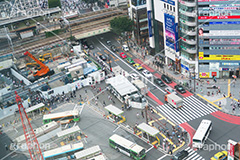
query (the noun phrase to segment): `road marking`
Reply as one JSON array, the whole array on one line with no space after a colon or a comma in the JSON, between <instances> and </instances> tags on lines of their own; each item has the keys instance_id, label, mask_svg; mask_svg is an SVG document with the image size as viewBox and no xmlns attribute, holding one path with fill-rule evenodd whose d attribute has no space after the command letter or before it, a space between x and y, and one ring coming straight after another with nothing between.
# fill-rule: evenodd
<instances>
[{"instance_id":1,"label":"road marking","mask_svg":"<svg viewBox=\"0 0 240 160\"><path fill-rule=\"evenodd\" d=\"M99 52L97 52L98 55L103 55Z\"/></svg>"},{"instance_id":2,"label":"road marking","mask_svg":"<svg viewBox=\"0 0 240 160\"><path fill-rule=\"evenodd\" d=\"M213 103L221 100L226 98L228 97L222 97L222 98L212 101Z\"/></svg>"},{"instance_id":3,"label":"road marking","mask_svg":"<svg viewBox=\"0 0 240 160\"><path fill-rule=\"evenodd\" d=\"M146 153L150 151L150 150L154 148L154 146L151 147L147 150L144 152Z\"/></svg>"},{"instance_id":4,"label":"road marking","mask_svg":"<svg viewBox=\"0 0 240 160\"><path fill-rule=\"evenodd\" d=\"M103 51L98 47L97 46L98 50Z\"/></svg>"},{"instance_id":5,"label":"road marking","mask_svg":"<svg viewBox=\"0 0 240 160\"><path fill-rule=\"evenodd\" d=\"M185 141L183 141L181 145L173 150L172 153L173 153L185 145Z\"/></svg>"},{"instance_id":6,"label":"road marking","mask_svg":"<svg viewBox=\"0 0 240 160\"><path fill-rule=\"evenodd\" d=\"M222 110L222 108L212 102L199 94L197 94L199 97L205 100L209 103L213 105L217 108L221 110Z\"/></svg>"},{"instance_id":7,"label":"road marking","mask_svg":"<svg viewBox=\"0 0 240 160\"><path fill-rule=\"evenodd\" d=\"M230 87L231 83L231 81L232 80L228 79L228 96L230 96L230 91L231 85Z\"/></svg>"},{"instance_id":8,"label":"road marking","mask_svg":"<svg viewBox=\"0 0 240 160\"><path fill-rule=\"evenodd\" d=\"M165 118L162 117L161 118L154 120L153 120L147 123L150 125L153 125L151 124L157 121L159 121Z\"/></svg>"},{"instance_id":9,"label":"road marking","mask_svg":"<svg viewBox=\"0 0 240 160\"><path fill-rule=\"evenodd\" d=\"M165 157L169 155L166 154L161 157L156 160L161 160L165 158Z\"/></svg>"},{"instance_id":10,"label":"road marking","mask_svg":"<svg viewBox=\"0 0 240 160\"><path fill-rule=\"evenodd\" d=\"M120 127L120 124L116 129L115 128L113 132L117 131Z\"/></svg>"},{"instance_id":11,"label":"road marking","mask_svg":"<svg viewBox=\"0 0 240 160\"><path fill-rule=\"evenodd\" d=\"M115 59L114 61L117 62L115 61L119 61L119 59Z\"/></svg>"}]
</instances>

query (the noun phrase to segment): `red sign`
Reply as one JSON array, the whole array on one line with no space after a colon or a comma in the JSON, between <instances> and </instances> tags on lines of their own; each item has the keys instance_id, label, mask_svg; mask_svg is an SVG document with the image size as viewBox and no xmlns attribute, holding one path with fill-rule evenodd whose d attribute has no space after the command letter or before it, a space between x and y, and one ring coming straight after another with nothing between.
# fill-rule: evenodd
<instances>
[{"instance_id":1,"label":"red sign","mask_svg":"<svg viewBox=\"0 0 240 160\"><path fill-rule=\"evenodd\" d=\"M182 37L179 38L183 40L186 41L186 39Z\"/></svg>"},{"instance_id":2,"label":"red sign","mask_svg":"<svg viewBox=\"0 0 240 160\"><path fill-rule=\"evenodd\" d=\"M230 145L228 152L228 155L232 157L234 157L234 152L235 146L234 145L230 143L229 145Z\"/></svg>"},{"instance_id":3,"label":"red sign","mask_svg":"<svg viewBox=\"0 0 240 160\"><path fill-rule=\"evenodd\" d=\"M199 59L203 59L203 57L199 57Z\"/></svg>"},{"instance_id":4,"label":"red sign","mask_svg":"<svg viewBox=\"0 0 240 160\"><path fill-rule=\"evenodd\" d=\"M212 76L217 76L217 72L212 72Z\"/></svg>"},{"instance_id":5,"label":"red sign","mask_svg":"<svg viewBox=\"0 0 240 160\"><path fill-rule=\"evenodd\" d=\"M240 19L240 16L238 15L234 15L236 16L199 16L198 19Z\"/></svg>"},{"instance_id":6,"label":"red sign","mask_svg":"<svg viewBox=\"0 0 240 160\"><path fill-rule=\"evenodd\" d=\"M206 76L206 73L202 73L202 76Z\"/></svg>"}]
</instances>

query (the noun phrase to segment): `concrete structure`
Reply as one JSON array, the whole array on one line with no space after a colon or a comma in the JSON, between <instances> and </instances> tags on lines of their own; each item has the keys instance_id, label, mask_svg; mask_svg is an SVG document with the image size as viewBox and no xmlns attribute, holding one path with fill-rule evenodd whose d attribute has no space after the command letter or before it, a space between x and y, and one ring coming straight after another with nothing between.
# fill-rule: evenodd
<instances>
[{"instance_id":1,"label":"concrete structure","mask_svg":"<svg viewBox=\"0 0 240 160\"><path fill-rule=\"evenodd\" d=\"M109 0L109 6L112 7L126 6L127 6L127 0Z\"/></svg>"},{"instance_id":2,"label":"concrete structure","mask_svg":"<svg viewBox=\"0 0 240 160\"><path fill-rule=\"evenodd\" d=\"M178 8L177 1L175 0L170 0L166 1L162 0L147 0L148 20L149 34L149 38L150 46L154 51L155 49L155 54L158 54L161 58L162 61L165 61L165 63L173 68L173 70L177 70L180 71L180 57L178 41Z\"/></svg>"},{"instance_id":3,"label":"concrete structure","mask_svg":"<svg viewBox=\"0 0 240 160\"><path fill-rule=\"evenodd\" d=\"M231 78L233 74L239 76L239 65L240 55L239 51L240 37L240 29L239 31L240 23L240 13L239 9L240 3L239 1L234 2L225 0L221 1L214 1L198 0L198 8L199 16L198 14L199 34L199 57L198 55L199 63L199 76L202 78L212 78L214 75L218 78L227 77Z\"/></svg>"},{"instance_id":4,"label":"concrete structure","mask_svg":"<svg viewBox=\"0 0 240 160\"><path fill-rule=\"evenodd\" d=\"M146 4L146 0L140 0L142 1L136 0L129 0L129 6L128 10L129 16L134 22L134 30L133 35L135 39L138 44L138 45L142 45L147 43L148 41L148 36L147 15Z\"/></svg>"}]
</instances>

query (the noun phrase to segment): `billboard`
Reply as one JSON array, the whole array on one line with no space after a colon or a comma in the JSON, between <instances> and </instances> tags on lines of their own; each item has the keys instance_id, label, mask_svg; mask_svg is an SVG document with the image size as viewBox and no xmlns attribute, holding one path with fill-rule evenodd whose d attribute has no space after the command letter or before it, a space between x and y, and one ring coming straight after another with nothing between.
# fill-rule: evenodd
<instances>
[{"instance_id":1,"label":"billboard","mask_svg":"<svg viewBox=\"0 0 240 160\"><path fill-rule=\"evenodd\" d=\"M166 44L167 46L177 51L177 52L179 51L178 42L177 44L178 32L178 27L176 23L175 25L175 17L172 15L166 14L165 12L164 16L165 14L165 28Z\"/></svg>"},{"instance_id":2,"label":"billboard","mask_svg":"<svg viewBox=\"0 0 240 160\"><path fill-rule=\"evenodd\" d=\"M240 19L240 15L226 16L228 15L224 16L198 16L199 21L200 20L211 19Z\"/></svg>"},{"instance_id":3,"label":"billboard","mask_svg":"<svg viewBox=\"0 0 240 160\"><path fill-rule=\"evenodd\" d=\"M225 54L217 55L211 54L205 57L204 58L204 54L203 52L199 52L199 60L219 60L217 61L222 60L227 60L240 61L240 55L223 55Z\"/></svg>"},{"instance_id":4,"label":"billboard","mask_svg":"<svg viewBox=\"0 0 240 160\"><path fill-rule=\"evenodd\" d=\"M151 11L147 11L148 21L148 26L149 30L148 28L149 33L149 37L152 37L152 29L151 16Z\"/></svg>"}]
</instances>

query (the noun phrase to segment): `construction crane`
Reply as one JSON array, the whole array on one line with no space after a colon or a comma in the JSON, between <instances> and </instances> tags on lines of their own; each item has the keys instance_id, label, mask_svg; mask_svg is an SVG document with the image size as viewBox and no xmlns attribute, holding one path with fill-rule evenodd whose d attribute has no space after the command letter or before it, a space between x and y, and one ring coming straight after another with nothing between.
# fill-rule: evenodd
<instances>
[{"instance_id":1,"label":"construction crane","mask_svg":"<svg viewBox=\"0 0 240 160\"><path fill-rule=\"evenodd\" d=\"M39 79L39 78L51 75L55 74L54 73L54 71L52 70L50 71L49 67L44 64L36 58L30 53L27 51L24 53L24 55L29 57L33 59L41 68L41 69L35 72L34 75L35 80Z\"/></svg>"},{"instance_id":2,"label":"construction crane","mask_svg":"<svg viewBox=\"0 0 240 160\"><path fill-rule=\"evenodd\" d=\"M16 96L15 99L17 103L19 111L22 124L25 137L26 141L26 142L30 156L32 160L43 160L43 156L41 151L40 146L37 139L30 122L23 106L22 103L21 97L17 94L17 91L15 91Z\"/></svg>"}]
</instances>

